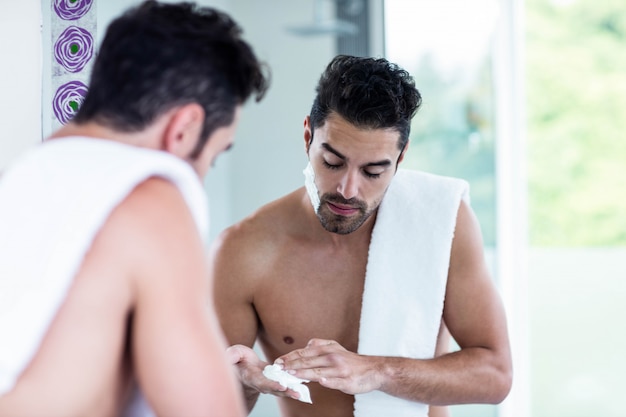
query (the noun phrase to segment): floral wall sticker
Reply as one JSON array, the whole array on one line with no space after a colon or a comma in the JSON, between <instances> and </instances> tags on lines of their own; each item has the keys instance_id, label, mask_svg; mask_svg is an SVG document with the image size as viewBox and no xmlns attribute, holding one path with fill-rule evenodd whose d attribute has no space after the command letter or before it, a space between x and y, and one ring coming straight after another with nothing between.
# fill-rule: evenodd
<instances>
[{"instance_id":1,"label":"floral wall sticker","mask_svg":"<svg viewBox=\"0 0 626 417\"><path fill-rule=\"evenodd\" d=\"M52 103L52 118L53 128L57 128L71 120L80 106L86 94L91 65L93 59L95 55L96 13L95 0L52 0L51 26L52 44L52 72L51 89L53 94Z\"/></svg>"}]
</instances>

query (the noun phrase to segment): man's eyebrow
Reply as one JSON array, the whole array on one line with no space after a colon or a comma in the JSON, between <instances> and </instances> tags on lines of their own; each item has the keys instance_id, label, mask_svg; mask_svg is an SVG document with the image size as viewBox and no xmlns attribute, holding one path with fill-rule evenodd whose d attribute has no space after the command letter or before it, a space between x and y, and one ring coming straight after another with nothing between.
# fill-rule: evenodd
<instances>
[{"instance_id":1,"label":"man's eyebrow","mask_svg":"<svg viewBox=\"0 0 626 417\"><path fill-rule=\"evenodd\" d=\"M376 166L387 167L391 165L392 163L389 159L385 159L385 160L378 161L369 163L364 166L366 166L370 167L371 166Z\"/></svg>"},{"instance_id":2,"label":"man's eyebrow","mask_svg":"<svg viewBox=\"0 0 626 417\"><path fill-rule=\"evenodd\" d=\"M339 158L343 160L347 160L347 158L342 154L327 143L322 143L321 146L329 152L333 153L335 155ZM368 167L377 166L386 167L391 165L392 161L388 159L384 159L384 160L372 162L365 164L364 167Z\"/></svg>"},{"instance_id":3,"label":"man's eyebrow","mask_svg":"<svg viewBox=\"0 0 626 417\"><path fill-rule=\"evenodd\" d=\"M327 143L322 143L321 146L329 152L333 153L335 155L341 159L346 160L347 158L342 154L338 151L333 148L332 146Z\"/></svg>"}]
</instances>

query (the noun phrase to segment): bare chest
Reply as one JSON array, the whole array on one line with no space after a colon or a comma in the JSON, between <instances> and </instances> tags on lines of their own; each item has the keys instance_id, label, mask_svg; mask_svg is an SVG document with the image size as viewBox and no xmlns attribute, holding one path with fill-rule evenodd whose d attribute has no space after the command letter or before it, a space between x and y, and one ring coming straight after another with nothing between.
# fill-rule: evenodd
<instances>
[{"instance_id":1,"label":"bare chest","mask_svg":"<svg viewBox=\"0 0 626 417\"><path fill-rule=\"evenodd\" d=\"M335 340L347 349L353 351L357 351L360 313L367 258L367 247L362 248L353 248L349 251L323 251L318 252L299 249L290 250L273 268L273 274L255 295L254 303L260 322L259 340L269 360L288 352L305 346L308 341L313 338Z\"/></svg>"}]
</instances>

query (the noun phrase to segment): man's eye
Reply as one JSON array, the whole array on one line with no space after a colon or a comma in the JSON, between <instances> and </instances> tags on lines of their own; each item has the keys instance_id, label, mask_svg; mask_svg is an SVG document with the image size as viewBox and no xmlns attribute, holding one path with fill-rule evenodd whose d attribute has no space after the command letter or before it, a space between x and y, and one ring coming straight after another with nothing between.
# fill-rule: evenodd
<instances>
[{"instance_id":1,"label":"man's eye","mask_svg":"<svg viewBox=\"0 0 626 417\"><path fill-rule=\"evenodd\" d=\"M375 179L380 177L381 173L371 173L367 171L364 171L364 174L369 178Z\"/></svg>"},{"instance_id":2,"label":"man's eye","mask_svg":"<svg viewBox=\"0 0 626 417\"><path fill-rule=\"evenodd\" d=\"M338 165L331 164L324 160L323 159L323 164L326 168L333 169L335 170L340 168L341 166L341 164L336 164Z\"/></svg>"}]
</instances>

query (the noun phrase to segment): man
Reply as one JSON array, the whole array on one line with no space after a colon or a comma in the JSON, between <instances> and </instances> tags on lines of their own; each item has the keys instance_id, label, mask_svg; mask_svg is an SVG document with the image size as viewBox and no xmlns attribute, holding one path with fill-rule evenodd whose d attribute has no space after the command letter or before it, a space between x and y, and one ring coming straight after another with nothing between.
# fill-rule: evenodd
<instances>
[{"instance_id":1,"label":"man","mask_svg":"<svg viewBox=\"0 0 626 417\"><path fill-rule=\"evenodd\" d=\"M243 416L244 410L239 387L224 354L226 346L209 297L211 289L203 240L207 231L206 197L201 182L217 155L231 146L240 108L252 93L260 100L267 86L263 69L249 45L240 37L241 29L224 13L187 3L175 5L148 1L116 18L109 26L93 68L89 90L75 118L5 171L0 184L0 376L0 416L118 416L135 412L127 408L135 380L156 416Z\"/></svg>"},{"instance_id":2,"label":"man","mask_svg":"<svg viewBox=\"0 0 626 417\"><path fill-rule=\"evenodd\" d=\"M503 400L511 387L511 359L504 312L483 258L481 233L467 201L465 181L398 169L408 148L410 122L422 102L410 74L383 59L337 56L320 78L311 112L304 120L304 146L309 159L304 186L264 207L223 233L213 249L216 308L230 346L228 354L238 370L250 411L260 392L278 395L282 417L426 416L429 406L468 403L497 403ZM262 375L266 364L250 349L257 340L267 359L293 376L309 381L312 404L296 401L301 395ZM447 328L460 347L459 351L438 355L437 338Z\"/></svg>"}]
</instances>

